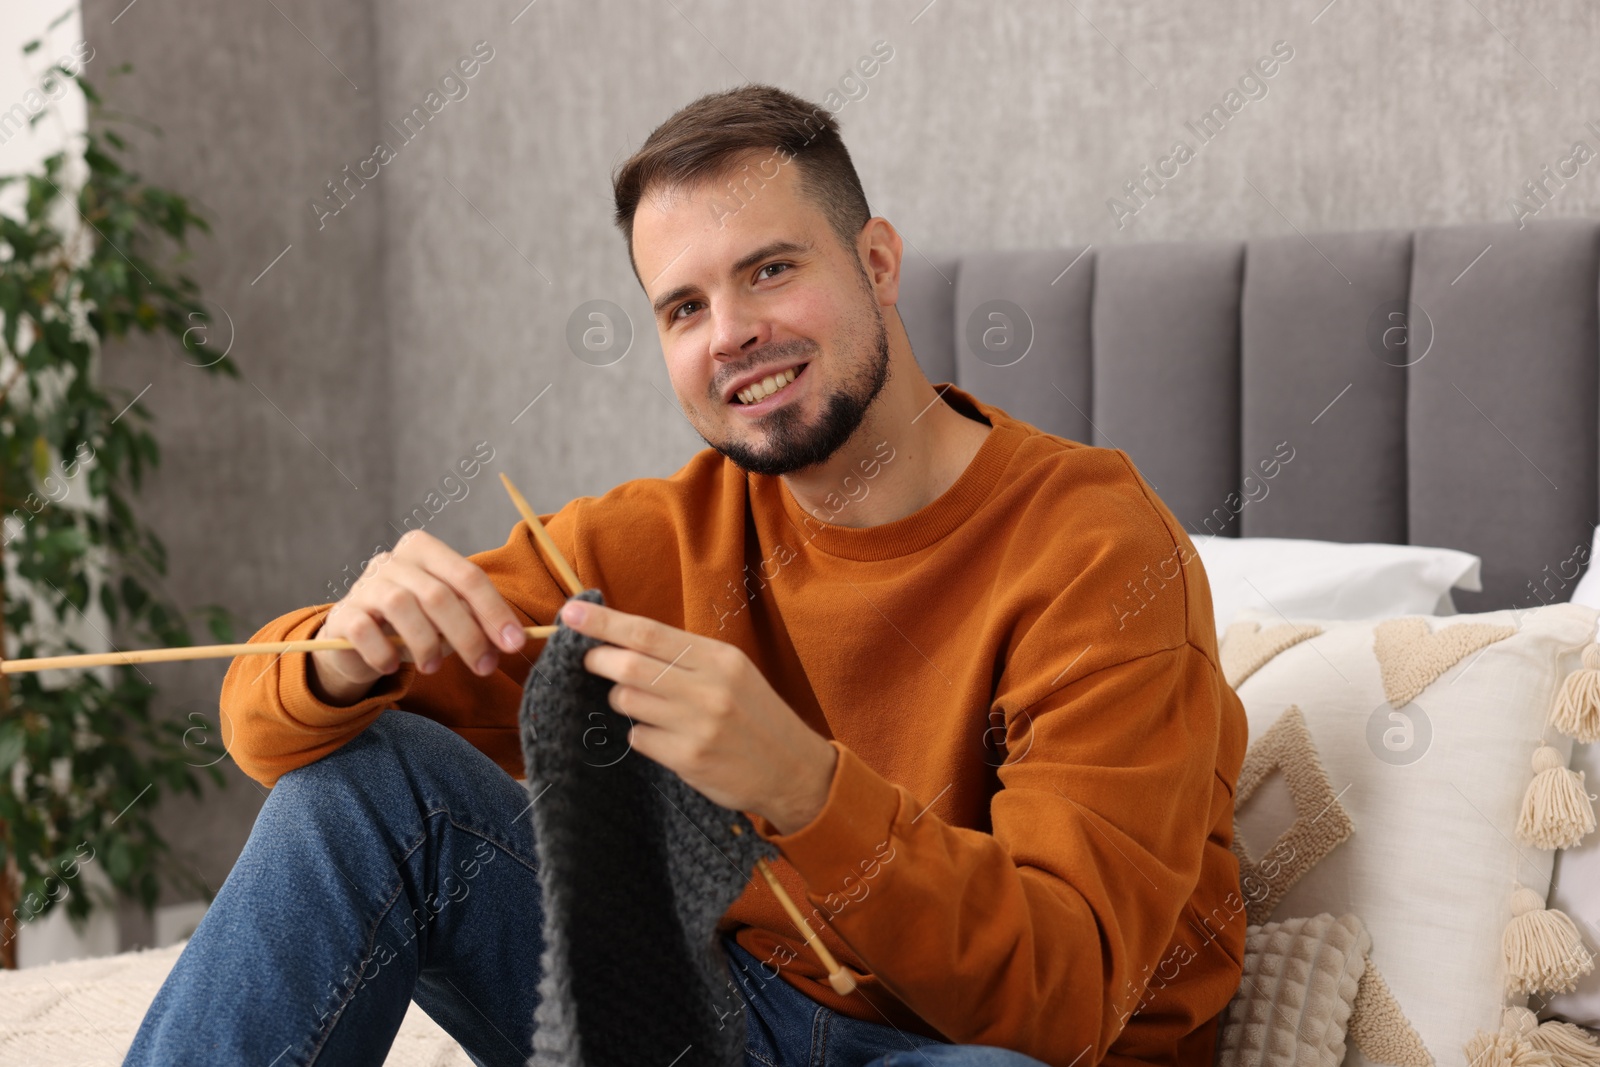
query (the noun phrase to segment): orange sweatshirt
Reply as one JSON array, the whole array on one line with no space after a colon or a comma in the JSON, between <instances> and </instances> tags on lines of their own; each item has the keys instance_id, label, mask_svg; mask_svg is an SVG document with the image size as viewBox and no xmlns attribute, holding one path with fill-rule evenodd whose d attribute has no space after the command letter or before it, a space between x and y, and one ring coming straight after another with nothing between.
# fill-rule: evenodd
<instances>
[{"instance_id":1,"label":"orange sweatshirt","mask_svg":"<svg viewBox=\"0 0 1600 1067\"><path fill-rule=\"evenodd\" d=\"M1210 1067L1217 1017L1239 985L1246 923L1232 838L1234 788L1248 738L1243 706L1220 672L1209 585L1187 534L1122 452L1051 436L943 383L945 402L993 426L968 468L938 500L895 522L858 529L835 523L896 460L895 442L886 440L816 515L805 513L778 478L749 474L708 448L670 477L638 479L540 516L586 587L599 587L609 605L740 646L800 717L838 749L836 773L820 815L788 836L755 815L756 828L783 851L775 870L832 953L858 976L858 991L840 997L762 879L755 879L722 918L740 944L816 1002L858 1018L963 1043L1008 1047L1053 1064L1178 1064ZM221 688L221 715L233 758L261 784L330 753L394 705L448 725L514 777L524 777L517 720L522 685L538 645L481 679L453 655L431 676L406 663L351 707L325 705L307 687L307 654L235 658ZM551 622L565 596L538 555L525 521L500 546L471 556L528 624ZM252 641L310 638L331 604L286 613L258 631Z\"/></svg>"}]
</instances>

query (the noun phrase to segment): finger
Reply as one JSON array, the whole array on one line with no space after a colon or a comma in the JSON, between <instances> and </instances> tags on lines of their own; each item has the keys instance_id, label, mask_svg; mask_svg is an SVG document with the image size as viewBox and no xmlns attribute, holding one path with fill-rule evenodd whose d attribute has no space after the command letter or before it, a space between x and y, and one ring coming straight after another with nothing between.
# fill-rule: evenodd
<instances>
[{"instance_id":1,"label":"finger","mask_svg":"<svg viewBox=\"0 0 1600 1067\"><path fill-rule=\"evenodd\" d=\"M570 599L561 610L561 620L574 629L612 644L630 648L666 662L675 661L694 640L693 635L644 616L635 615L604 606Z\"/></svg>"},{"instance_id":2,"label":"finger","mask_svg":"<svg viewBox=\"0 0 1600 1067\"><path fill-rule=\"evenodd\" d=\"M399 669L400 661L395 648L387 639L377 622L365 612L357 611L351 613L346 621L343 635L367 666L381 675L389 674Z\"/></svg>"},{"instance_id":3,"label":"finger","mask_svg":"<svg viewBox=\"0 0 1600 1067\"><path fill-rule=\"evenodd\" d=\"M440 659L447 659L456 652L448 641L441 638L437 653ZM415 662L414 658L404 645L399 645L398 650L400 659L405 662ZM398 635L389 627L385 632L386 640L393 644L392 638Z\"/></svg>"},{"instance_id":4,"label":"finger","mask_svg":"<svg viewBox=\"0 0 1600 1067\"><path fill-rule=\"evenodd\" d=\"M592 673L621 684L656 691L669 698L679 695L687 681L687 674L673 671L674 665L633 650L612 645L602 645L591 649L584 655L584 666Z\"/></svg>"},{"instance_id":5,"label":"finger","mask_svg":"<svg viewBox=\"0 0 1600 1067\"><path fill-rule=\"evenodd\" d=\"M451 648L460 654L464 663L475 673L481 676L494 671L498 658L498 651L466 605L451 587L434 575L418 567L408 567L393 576L392 580L410 591L426 615L432 628L444 637L444 642L435 642L435 654L441 661Z\"/></svg>"},{"instance_id":6,"label":"finger","mask_svg":"<svg viewBox=\"0 0 1600 1067\"><path fill-rule=\"evenodd\" d=\"M681 738L677 737L672 729L649 723L640 718L631 726L626 739L630 750L680 774L690 770L691 757L689 748Z\"/></svg>"},{"instance_id":7,"label":"finger","mask_svg":"<svg viewBox=\"0 0 1600 1067\"><path fill-rule=\"evenodd\" d=\"M666 733L662 728L639 721L635 721L625 736L629 751L641 755L665 766L661 758L662 747L661 743Z\"/></svg>"},{"instance_id":8,"label":"finger","mask_svg":"<svg viewBox=\"0 0 1600 1067\"><path fill-rule=\"evenodd\" d=\"M505 599L481 567L466 558L437 538L417 532L418 557L426 570L448 585L467 606L486 638L505 651L518 651L527 640L523 621Z\"/></svg>"},{"instance_id":9,"label":"finger","mask_svg":"<svg viewBox=\"0 0 1600 1067\"><path fill-rule=\"evenodd\" d=\"M677 717L679 705L674 701L651 691L621 684L612 687L608 694L608 702L614 710L634 721L635 725L642 724L651 729L670 730Z\"/></svg>"},{"instance_id":10,"label":"finger","mask_svg":"<svg viewBox=\"0 0 1600 1067\"><path fill-rule=\"evenodd\" d=\"M404 582L404 575L415 567L397 558L385 568L382 576L365 593L363 600L370 613L394 628L414 660L427 672L430 665L443 659L440 636L413 592Z\"/></svg>"}]
</instances>

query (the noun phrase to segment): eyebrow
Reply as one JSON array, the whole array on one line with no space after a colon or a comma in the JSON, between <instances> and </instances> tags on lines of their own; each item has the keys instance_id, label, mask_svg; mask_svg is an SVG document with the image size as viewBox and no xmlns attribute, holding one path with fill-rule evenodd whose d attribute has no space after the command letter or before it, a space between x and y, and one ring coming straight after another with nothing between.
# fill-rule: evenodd
<instances>
[{"instance_id":1,"label":"eyebrow","mask_svg":"<svg viewBox=\"0 0 1600 1067\"><path fill-rule=\"evenodd\" d=\"M739 275L763 260L776 255L801 253L814 251L812 244L786 239L781 239L772 242L738 259L729 269L729 276ZM652 305L654 313L659 316L672 304L699 291L698 285L689 284L676 287L658 297Z\"/></svg>"}]
</instances>

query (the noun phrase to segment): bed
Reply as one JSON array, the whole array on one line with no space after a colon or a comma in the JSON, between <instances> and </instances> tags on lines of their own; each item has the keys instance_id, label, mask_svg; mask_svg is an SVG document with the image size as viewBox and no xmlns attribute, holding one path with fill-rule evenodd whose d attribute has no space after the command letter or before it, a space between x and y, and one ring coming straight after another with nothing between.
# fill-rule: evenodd
<instances>
[{"instance_id":1,"label":"bed","mask_svg":"<svg viewBox=\"0 0 1600 1067\"><path fill-rule=\"evenodd\" d=\"M1058 247L928 259L908 253L899 306L914 348L932 380L949 380L1054 434L1125 452L1206 554L1207 542L1435 546L1471 553L1482 567L1440 602L1487 645L1452 665L1433 663L1429 691L1396 693L1382 652L1427 652L1448 618L1400 601L1364 621L1333 610L1337 592L1288 612L1273 601L1217 621L1225 668L1250 713L1252 747L1241 782L1235 845L1248 886L1310 818L1274 776L1290 710L1304 711L1295 758L1332 784L1317 809L1350 815L1348 833L1250 919L1281 939L1272 919L1360 913L1372 943L1351 957L1361 1002L1341 1020L1352 1040L1280 1058L1248 1042L1252 958L1224 1029L1222 1062L1490 1064L1520 1060L1521 1040L1555 1046L1556 1064L1600 1063L1600 1051L1563 1020L1600 1027L1600 983L1594 971L1600 912L1600 845L1580 826L1542 835L1524 824L1537 783L1559 785L1576 807L1591 808L1600 767L1592 748L1552 727L1563 685L1596 685L1593 617L1571 600L1594 550L1600 479L1600 221L1572 219L1206 241ZM1523 976L1508 948L1532 927L1551 932L1571 919L1559 957L1572 973ZM1433 711L1431 752L1416 760L1384 748L1424 721L1424 704ZM1291 1006L1303 1029L1336 1028ZM1263 783L1247 803L1243 779L1260 771ZM1340 957L1326 938L1307 951ZM1287 448L1293 464L1271 462Z\"/></svg>"},{"instance_id":2,"label":"bed","mask_svg":"<svg viewBox=\"0 0 1600 1067\"><path fill-rule=\"evenodd\" d=\"M1126 453L1192 535L1448 547L1481 559L1479 587L1454 589L1454 609L1464 613L1522 612L1569 599L1576 584L1572 546L1590 546L1600 505L1600 221L1559 220L1197 242L1058 247L927 259L908 251L898 308L930 380L951 381L1051 433ZM179 946L0 974L0 1062L117 1064ZM388 1063L466 1064L460 1048L413 1004ZM1397 1000L1421 1020L1393 940L1381 946L1375 918L1367 970L1381 960ZM1438 1064L1465 1064L1458 1040L1432 1021L1413 1029ZM1250 491L1261 460L1287 441L1296 457L1263 497ZM1241 695L1288 661L1292 648L1240 685ZM1583 938L1592 948L1600 915L1579 914ZM1343 1063L1398 1062L1376 1058L1351 1043ZM1487 992L1450 1017L1484 1016ZM1574 645L1557 666L1573 675L1579 666ZM1492 908L1511 921L1510 887ZM1551 1019L1553 999L1545 996L1528 1007ZM1562 760L1583 758L1582 747L1560 744ZM1545 862L1540 897L1548 896L1552 862Z\"/></svg>"}]
</instances>

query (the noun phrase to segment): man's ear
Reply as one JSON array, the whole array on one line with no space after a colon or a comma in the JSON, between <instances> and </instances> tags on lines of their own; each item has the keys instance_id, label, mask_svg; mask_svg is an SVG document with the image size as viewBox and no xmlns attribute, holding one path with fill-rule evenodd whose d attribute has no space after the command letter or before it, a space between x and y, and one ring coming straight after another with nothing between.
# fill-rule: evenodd
<instances>
[{"instance_id":1,"label":"man's ear","mask_svg":"<svg viewBox=\"0 0 1600 1067\"><path fill-rule=\"evenodd\" d=\"M880 216L874 216L864 225L858 240L859 253L864 271L874 290L880 306L888 306L897 303L901 261L903 252L903 240L888 220Z\"/></svg>"}]
</instances>

